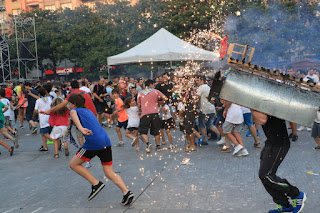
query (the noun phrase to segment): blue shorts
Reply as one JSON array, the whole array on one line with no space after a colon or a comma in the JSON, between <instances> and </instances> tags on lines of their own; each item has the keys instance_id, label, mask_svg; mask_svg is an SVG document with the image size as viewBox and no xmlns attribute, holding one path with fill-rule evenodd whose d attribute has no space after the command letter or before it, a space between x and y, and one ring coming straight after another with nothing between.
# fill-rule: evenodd
<instances>
[{"instance_id":1,"label":"blue shorts","mask_svg":"<svg viewBox=\"0 0 320 213\"><path fill-rule=\"evenodd\" d=\"M118 120L116 128L117 127L119 127L121 130L122 126L126 131L127 128L128 120L127 120L123 122L119 122Z\"/></svg>"},{"instance_id":2,"label":"blue shorts","mask_svg":"<svg viewBox=\"0 0 320 213\"><path fill-rule=\"evenodd\" d=\"M244 115L243 113L244 121L244 122L248 127L253 125L252 117L252 113L245 113Z\"/></svg>"},{"instance_id":3,"label":"blue shorts","mask_svg":"<svg viewBox=\"0 0 320 213\"><path fill-rule=\"evenodd\" d=\"M40 128L40 134L43 135L50 134L52 130L52 127L50 126L44 128Z\"/></svg>"},{"instance_id":4,"label":"blue shorts","mask_svg":"<svg viewBox=\"0 0 320 213\"><path fill-rule=\"evenodd\" d=\"M216 117L214 113L208 114L204 114L200 113L199 118L199 129L205 129L210 128L214 126L214 122L216 119Z\"/></svg>"},{"instance_id":5,"label":"blue shorts","mask_svg":"<svg viewBox=\"0 0 320 213\"><path fill-rule=\"evenodd\" d=\"M4 126L4 125L3 121L0 121L0 128L1 130Z\"/></svg>"}]
</instances>

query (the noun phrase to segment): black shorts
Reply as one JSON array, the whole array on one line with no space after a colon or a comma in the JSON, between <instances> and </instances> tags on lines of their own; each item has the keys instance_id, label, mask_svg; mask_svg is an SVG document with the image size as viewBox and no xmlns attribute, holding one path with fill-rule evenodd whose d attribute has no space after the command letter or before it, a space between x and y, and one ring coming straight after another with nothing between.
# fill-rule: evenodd
<instances>
[{"instance_id":1,"label":"black shorts","mask_svg":"<svg viewBox=\"0 0 320 213\"><path fill-rule=\"evenodd\" d=\"M189 112L185 111L184 116L183 126L182 129L185 134L189 135L193 133L193 128L195 128L195 116L194 112Z\"/></svg>"},{"instance_id":2,"label":"black shorts","mask_svg":"<svg viewBox=\"0 0 320 213\"><path fill-rule=\"evenodd\" d=\"M158 113L154 113L152 114L144 115L144 116L140 118L140 124L138 129L140 134L144 134L147 135L150 127L150 134L156 136L160 134L160 120L159 115Z\"/></svg>"},{"instance_id":3,"label":"black shorts","mask_svg":"<svg viewBox=\"0 0 320 213\"><path fill-rule=\"evenodd\" d=\"M136 127L131 127L126 129L131 132L139 129Z\"/></svg>"},{"instance_id":4,"label":"black shorts","mask_svg":"<svg viewBox=\"0 0 320 213\"><path fill-rule=\"evenodd\" d=\"M174 127L174 123L173 118L170 118L166 120L161 120L161 124L160 128L162 129L169 130L167 129L172 129Z\"/></svg>"},{"instance_id":5,"label":"black shorts","mask_svg":"<svg viewBox=\"0 0 320 213\"><path fill-rule=\"evenodd\" d=\"M101 113L105 112L105 108L106 106L105 102L95 101L94 100L94 104L96 108L97 112L97 113Z\"/></svg>"},{"instance_id":6,"label":"black shorts","mask_svg":"<svg viewBox=\"0 0 320 213\"><path fill-rule=\"evenodd\" d=\"M123 122L119 122L118 120L116 127L119 127L121 130L122 126L126 131L127 128L128 120L127 120Z\"/></svg>"},{"instance_id":7,"label":"black shorts","mask_svg":"<svg viewBox=\"0 0 320 213\"><path fill-rule=\"evenodd\" d=\"M113 109L111 108L105 108L105 113L108 114L113 114Z\"/></svg>"},{"instance_id":8,"label":"black shorts","mask_svg":"<svg viewBox=\"0 0 320 213\"><path fill-rule=\"evenodd\" d=\"M112 152L111 147L105 147L104 149L96 150L88 150L81 148L79 150L76 154L77 157L80 158L85 161L89 162L93 157L97 156L99 157L102 164L103 165L112 165Z\"/></svg>"}]
</instances>

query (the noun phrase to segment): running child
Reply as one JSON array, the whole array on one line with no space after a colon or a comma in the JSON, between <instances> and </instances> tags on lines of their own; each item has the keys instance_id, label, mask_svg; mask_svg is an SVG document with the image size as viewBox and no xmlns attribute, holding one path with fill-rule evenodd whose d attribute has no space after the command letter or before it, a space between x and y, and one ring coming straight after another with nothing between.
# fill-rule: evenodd
<instances>
[{"instance_id":1,"label":"running child","mask_svg":"<svg viewBox=\"0 0 320 213\"><path fill-rule=\"evenodd\" d=\"M66 132L68 128L69 122L70 112L66 106L64 106L64 107L58 110L51 113L50 112L49 123L52 128L53 126L53 128L50 134L50 138L54 141L54 149L55 151L54 158L59 158L59 146L60 138L62 138ZM51 107L54 107L63 102L62 98L57 98L51 103ZM66 143L62 143L65 147L65 156L69 156L68 144Z\"/></svg>"},{"instance_id":2,"label":"running child","mask_svg":"<svg viewBox=\"0 0 320 213\"><path fill-rule=\"evenodd\" d=\"M132 144L132 147L136 145L136 151L140 151L139 146L138 129L140 121L139 112L139 110L134 98L135 97L127 97L124 102L124 110L125 108L128 116L128 123L127 128L125 134L125 136L131 139L132 139L131 146Z\"/></svg>"},{"instance_id":3,"label":"running child","mask_svg":"<svg viewBox=\"0 0 320 213\"><path fill-rule=\"evenodd\" d=\"M3 113L7 111L8 109L8 105L7 107L4 103L0 102L0 127L1 129L5 128L3 124L4 122L4 117ZM13 154L14 147L11 147L3 141L1 139L0 141L0 145L4 146L9 152L10 154L11 157Z\"/></svg>"},{"instance_id":4,"label":"running child","mask_svg":"<svg viewBox=\"0 0 320 213\"><path fill-rule=\"evenodd\" d=\"M3 113L4 115L5 120L4 122L4 126L13 134L14 132L12 128L11 129L10 119L10 115L11 111L10 102L7 98L1 98L1 100L0 101L6 105L7 107L8 105L8 110L7 110Z\"/></svg>"},{"instance_id":5,"label":"running child","mask_svg":"<svg viewBox=\"0 0 320 213\"><path fill-rule=\"evenodd\" d=\"M9 108L10 103L8 99L5 98L5 90L3 89L0 90L0 94L1 104L2 102L5 106L5 111L2 111L1 109L0 116L0 120L2 121L2 125L0 127L0 132L4 137L9 139L10 140L14 143L15 148L17 148L19 147L18 138L15 138L11 136L8 132L7 128L3 125L5 125L5 114Z\"/></svg>"},{"instance_id":6,"label":"running child","mask_svg":"<svg viewBox=\"0 0 320 213\"><path fill-rule=\"evenodd\" d=\"M9 131L11 131L13 135L16 137L18 136L18 134L16 130L16 123L15 123L15 103L16 103L15 98L10 99L10 108L12 109L10 110L10 124L11 126L10 127L11 127L11 130L8 127ZM13 132L11 130L13 130Z\"/></svg>"},{"instance_id":7,"label":"running child","mask_svg":"<svg viewBox=\"0 0 320 213\"><path fill-rule=\"evenodd\" d=\"M88 163L93 157L98 156L102 164L103 170L107 178L108 178L115 184L120 188L123 194L122 205L129 205L132 201L134 197L133 193L128 190L121 177L113 171L112 160L112 156L111 143L108 135L97 120L94 114L89 110L85 108L85 100L83 96L79 94L71 94L69 98L70 106L71 110L70 115L74 123L81 132L85 135L86 139L82 147L73 158L70 162L70 168L88 181L92 186L92 191L87 199L90 200L92 199L104 188L105 184L100 181L93 176L87 168L85 168L82 164L87 161Z\"/></svg>"},{"instance_id":8,"label":"running child","mask_svg":"<svg viewBox=\"0 0 320 213\"><path fill-rule=\"evenodd\" d=\"M161 122L160 129L160 134L163 139L165 138L164 136L163 129L165 129L169 142L170 142L169 149L173 149L174 148L172 138L172 136L170 131L173 127L174 129L174 122L171 112L170 114L170 109L168 105L163 101L159 101L159 110ZM162 145L166 145L165 140L163 144L162 142Z\"/></svg>"},{"instance_id":9,"label":"running child","mask_svg":"<svg viewBox=\"0 0 320 213\"><path fill-rule=\"evenodd\" d=\"M40 97L36 102L35 106L34 115L39 114L40 132L40 133L42 137L43 144L39 149L39 151L48 151L47 144L47 139L51 140L50 135L52 128L50 127L49 120L49 115L44 114L45 111L50 110L52 101L52 97L49 94L45 88L41 87L38 90Z\"/></svg>"},{"instance_id":10,"label":"running child","mask_svg":"<svg viewBox=\"0 0 320 213\"><path fill-rule=\"evenodd\" d=\"M113 97L116 105L116 108L114 112L113 113L114 115L118 115L118 120L116 128L116 131L119 139L119 143L115 146L121 147L124 146L121 130L122 126L126 131L128 122L128 116L126 111L123 107L123 102L121 98L120 99L120 94L119 90L115 89L112 92Z\"/></svg>"}]
</instances>

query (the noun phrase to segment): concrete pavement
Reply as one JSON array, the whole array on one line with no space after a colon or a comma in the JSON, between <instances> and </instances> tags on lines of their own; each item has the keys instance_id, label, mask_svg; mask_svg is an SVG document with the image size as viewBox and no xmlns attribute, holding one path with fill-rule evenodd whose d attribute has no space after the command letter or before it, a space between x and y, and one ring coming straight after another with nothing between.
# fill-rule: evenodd
<instances>
[{"instance_id":1,"label":"concrete pavement","mask_svg":"<svg viewBox=\"0 0 320 213\"><path fill-rule=\"evenodd\" d=\"M235 157L228 153L220 153L220 147L213 141L209 141L209 145L200 147L198 152L187 153L183 151L184 138L178 130L173 133L177 148L173 150L153 151L148 156L144 151L145 145L141 144L141 151L137 152L131 147L129 139L125 139L125 147L113 147L113 155L114 169L123 179L135 196L133 205L124 207L120 204L122 197L121 191L110 181L105 179L98 157L94 158L90 170L98 179L103 180L106 186L91 202L86 200L92 190L89 183L70 169L68 163L78 149L70 145L70 157L65 157L61 151L59 159L53 159L53 145L49 145L49 152L41 152L37 150L41 145L41 135L29 135L29 129L19 129L19 136L20 148L16 150L11 158L7 151L1 146L0 165L0 213L64 213L147 212L200 212L211 212L262 213L276 206L262 185L258 177L259 157L261 149L253 148L253 138L244 136L246 131L246 127L242 134L249 153L247 157ZM305 173L311 171L320 175L320 152L312 149L316 144L310 136L310 132L299 132L299 142L292 142L291 149L279 170L278 175L285 178L308 194L308 198L304 213L315 213L320 212L320 176ZM118 140L114 129L106 128L113 145L117 144ZM184 158L190 158L190 165L180 165ZM265 137L262 133L259 140L263 143ZM12 146L12 141L5 141Z\"/></svg>"}]
</instances>

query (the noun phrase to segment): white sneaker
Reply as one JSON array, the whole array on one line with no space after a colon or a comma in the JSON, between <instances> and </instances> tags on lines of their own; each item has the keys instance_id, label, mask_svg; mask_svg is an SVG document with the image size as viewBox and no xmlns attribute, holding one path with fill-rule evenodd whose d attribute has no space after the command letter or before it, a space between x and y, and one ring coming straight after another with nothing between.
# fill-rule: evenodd
<instances>
[{"instance_id":1,"label":"white sneaker","mask_svg":"<svg viewBox=\"0 0 320 213\"><path fill-rule=\"evenodd\" d=\"M123 147L124 146L124 142L120 141L119 143L114 146L116 147Z\"/></svg>"},{"instance_id":2,"label":"white sneaker","mask_svg":"<svg viewBox=\"0 0 320 213\"><path fill-rule=\"evenodd\" d=\"M174 146L170 144L168 148L169 149L174 149Z\"/></svg>"},{"instance_id":3,"label":"white sneaker","mask_svg":"<svg viewBox=\"0 0 320 213\"><path fill-rule=\"evenodd\" d=\"M146 152L149 153L150 153L152 149L152 145L149 141L149 144L146 149Z\"/></svg>"},{"instance_id":4,"label":"white sneaker","mask_svg":"<svg viewBox=\"0 0 320 213\"><path fill-rule=\"evenodd\" d=\"M299 131L303 131L307 129L305 128L307 127L301 126L297 129Z\"/></svg>"},{"instance_id":5,"label":"white sneaker","mask_svg":"<svg viewBox=\"0 0 320 213\"><path fill-rule=\"evenodd\" d=\"M226 143L225 137L223 137L217 142L216 143L217 145L221 145Z\"/></svg>"},{"instance_id":6,"label":"white sneaker","mask_svg":"<svg viewBox=\"0 0 320 213\"><path fill-rule=\"evenodd\" d=\"M247 150L245 149L243 149L241 150L235 155L239 157L246 156L249 154Z\"/></svg>"},{"instance_id":7,"label":"white sneaker","mask_svg":"<svg viewBox=\"0 0 320 213\"><path fill-rule=\"evenodd\" d=\"M132 147L134 147L136 143L138 138L136 136L131 143Z\"/></svg>"},{"instance_id":8,"label":"white sneaker","mask_svg":"<svg viewBox=\"0 0 320 213\"><path fill-rule=\"evenodd\" d=\"M233 155L237 154L239 151L243 149L243 148L240 144L234 148L234 150Z\"/></svg>"},{"instance_id":9,"label":"white sneaker","mask_svg":"<svg viewBox=\"0 0 320 213\"><path fill-rule=\"evenodd\" d=\"M307 131L312 131L312 128L307 128Z\"/></svg>"}]
</instances>

